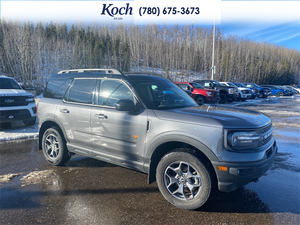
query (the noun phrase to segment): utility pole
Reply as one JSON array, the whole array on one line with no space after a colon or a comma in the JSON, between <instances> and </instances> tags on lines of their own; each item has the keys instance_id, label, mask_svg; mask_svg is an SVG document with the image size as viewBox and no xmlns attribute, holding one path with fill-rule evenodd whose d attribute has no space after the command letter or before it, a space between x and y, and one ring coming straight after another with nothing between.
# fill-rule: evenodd
<instances>
[{"instance_id":1,"label":"utility pole","mask_svg":"<svg viewBox=\"0 0 300 225\"><path fill-rule=\"evenodd\" d=\"M214 21L213 36L213 42L212 57L212 68L211 66L212 72L212 80L214 79L215 69L214 59L215 45L215 21Z\"/></svg>"}]
</instances>

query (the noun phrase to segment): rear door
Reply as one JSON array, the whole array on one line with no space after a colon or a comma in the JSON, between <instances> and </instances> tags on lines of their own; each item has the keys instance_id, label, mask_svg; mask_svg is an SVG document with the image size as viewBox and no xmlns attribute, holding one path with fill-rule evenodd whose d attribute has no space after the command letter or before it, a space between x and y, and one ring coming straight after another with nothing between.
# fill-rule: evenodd
<instances>
[{"instance_id":1,"label":"rear door","mask_svg":"<svg viewBox=\"0 0 300 225\"><path fill-rule=\"evenodd\" d=\"M70 144L71 150L78 152L85 155L91 155L92 150L91 137L91 133L90 120L91 110L93 102L93 95L95 87L96 79L82 78L76 78L71 84L71 86L64 96L62 104L58 105L57 112L60 123L64 128L68 141L68 148Z\"/></svg>"},{"instance_id":2,"label":"rear door","mask_svg":"<svg viewBox=\"0 0 300 225\"><path fill-rule=\"evenodd\" d=\"M117 111L115 106L118 100L125 99L129 99L136 103L136 97L126 83L120 80L107 78L99 80L98 85L98 93L95 104L91 111L91 122L92 142L94 150L94 157L108 161L111 161L118 164L135 168L139 170L143 169L145 141L147 130L147 111L140 106L140 109L134 112L121 111Z\"/></svg>"}]
</instances>

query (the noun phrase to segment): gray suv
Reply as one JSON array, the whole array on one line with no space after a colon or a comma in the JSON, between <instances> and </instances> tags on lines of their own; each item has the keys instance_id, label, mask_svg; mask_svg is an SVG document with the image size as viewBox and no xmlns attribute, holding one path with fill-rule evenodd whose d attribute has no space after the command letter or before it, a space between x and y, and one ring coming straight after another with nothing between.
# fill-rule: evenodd
<instances>
[{"instance_id":1,"label":"gray suv","mask_svg":"<svg viewBox=\"0 0 300 225\"><path fill-rule=\"evenodd\" d=\"M232 191L260 177L272 166L277 150L276 143L272 134L273 130L271 119L258 112L224 106L208 105L199 106L193 99L174 83L164 78L150 75L124 75L121 71L107 69L103 70L82 70L64 71L51 76L43 97L39 102L38 108L39 130L39 146L48 162L54 165L61 165L67 162L73 154L79 154L147 173L150 183L156 180L160 192L171 204L184 209L196 209L202 206L209 198L214 188L226 192Z\"/></svg>"}]
</instances>

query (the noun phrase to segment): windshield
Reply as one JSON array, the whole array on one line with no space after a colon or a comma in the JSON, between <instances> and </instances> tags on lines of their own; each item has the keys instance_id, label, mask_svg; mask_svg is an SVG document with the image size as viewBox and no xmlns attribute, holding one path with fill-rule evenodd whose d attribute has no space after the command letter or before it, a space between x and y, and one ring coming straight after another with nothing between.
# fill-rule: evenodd
<instances>
[{"instance_id":1,"label":"windshield","mask_svg":"<svg viewBox=\"0 0 300 225\"><path fill-rule=\"evenodd\" d=\"M22 89L19 85L14 79L6 78L0 78L0 89Z\"/></svg>"},{"instance_id":2,"label":"windshield","mask_svg":"<svg viewBox=\"0 0 300 225\"><path fill-rule=\"evenodd\" d=\"M145 79L142 79L143 77L140 79L134 79L130 82L134 87L137 92L142 99L148 109L157 109L161 110L166 109L173 109L178 108L193 107L198 106L196 102L187 94L182 89L172 82L168 80L163 78L153 77L150 76Z\"/></svg>"},{"instance_id":3,"label":"windshield","mask_svg":"<svg viewBox=\"0 0 300 225\"><path fill-rule=\"evenodd\" d=\"M236 85L240 86L238 87L248 87L245 85L240 83Z\"/></svg>"},{"instance_id":4,"label":"windshield","mask_svg":"<svg viewBox=\"0 0 300 225\"><path fill-rule=\"evenodd\" d=\"M197 83L190 83L194 88L199 89L204 89L204 87Z\"/></svg>"},{"instance_id":5,"label":"windshield","mask_svg":"<svg viewBox=\"0 0 300 225\"><path fill-rule=\"evenodd\" d=\"M259 88L260 86L254 83L252 83L253 86Z\"/></svg>"},{"instance_id":6,"label":"windshield","mask_svg":"<svg viewBox=\"0 0 300 225\"><path fill-rule=\"evenodd\" d=\"M213 80L210 82L212 82L216 85L218 86L222 86L222 84L217 81Z\"/></svg>"},{"instance_id":7,"label":"windshield","mask_svg":"<svg viewBox=\"0 0 300 225\"><path fill-rule=\"evenodd\" d=\"M229 82L227 84L234 87L236 87L238 86L233 83Z\"/></svg>"}]
</instances>

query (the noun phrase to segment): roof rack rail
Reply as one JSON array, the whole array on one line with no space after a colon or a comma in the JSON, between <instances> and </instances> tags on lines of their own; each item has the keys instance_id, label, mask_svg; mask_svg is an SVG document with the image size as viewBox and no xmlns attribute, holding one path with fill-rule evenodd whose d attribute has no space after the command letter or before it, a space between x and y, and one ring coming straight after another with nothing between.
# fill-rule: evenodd
<instances>
[{"instance_id":1,"label":"roof rack rail","mask_svg":"<svg viewBox=\"0 0 300 225\"><path fill-rule=\"evenodd\" d=\"M124 74L120 71L116 69L105 69L98 68L94 69L79 69L63 70L59 71L58 74L69 73L77 73L94 72L98 72L108 74L118 74L122 75Z\"/></svg>"}]
</instances>

